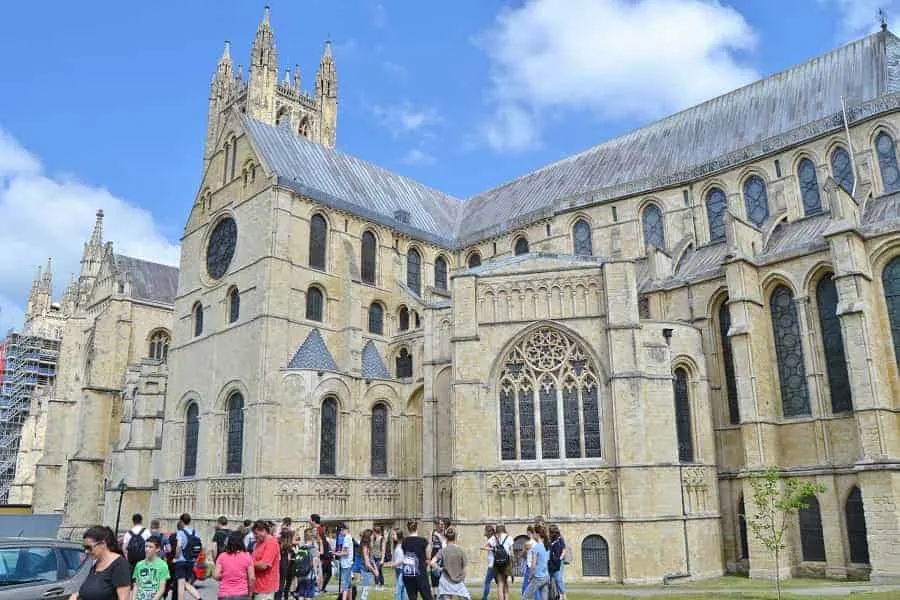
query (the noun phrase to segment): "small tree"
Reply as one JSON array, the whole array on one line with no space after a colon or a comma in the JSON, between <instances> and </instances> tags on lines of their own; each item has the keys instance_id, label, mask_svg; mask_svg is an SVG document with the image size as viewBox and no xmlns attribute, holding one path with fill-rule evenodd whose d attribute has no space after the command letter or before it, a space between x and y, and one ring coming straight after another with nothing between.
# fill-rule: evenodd
<instances>
[{"instance_id":1,"label":"small tree","mask_svg":"<svg viewBox=\"0 0 900 600\"><path fill-rule=\"evenodd\" d=\"M753 489L753 502L755 510L745 518L754 536L773 556L775 563L776 591L778 600L782 598L779 563L781 551L785 549L784 537L790 522L789 518L800 510L808 507L810 498L825 491L825 486L791 478L780 478L778 467L771 467L761 474L751 476L749 480Z\"/></svg>"}]
</instances>

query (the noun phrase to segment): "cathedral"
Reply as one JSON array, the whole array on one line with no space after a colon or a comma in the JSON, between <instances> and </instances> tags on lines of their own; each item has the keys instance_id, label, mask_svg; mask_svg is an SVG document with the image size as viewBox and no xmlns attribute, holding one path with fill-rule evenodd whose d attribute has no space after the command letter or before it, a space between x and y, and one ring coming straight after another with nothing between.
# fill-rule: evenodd
<instances>
[{"instance_id":1,"label":"cathedral","mask_svg":"<svg viewBox=\"0 0 900 600\"><path fill-rule=\"evenodd\" d=\"M900 132L900 40L886 29L464 200L335 150L338 88L332 49L326 45L311 93L303 91L298 70L279 80L274 35L267 10L253 41L248 79L233 64L227 44L212 81L202 175L183 234L178 271L118 256L97 240L95 271L62 334L59 389L49 407L34 407L27 428L42 418L42 439L22 447L30 466L20 470L36 512L63 511L63 535L75 535L97 520L112 524L121 493L125 515L137 510L169 522L188 511L207 533L216 517L302 518L314 512L358 530L373 522L397 526L410 516L450 516L474 565L485 522L503 522L515 536L538 514L559 525L574 554L566 578L602 582L655 583L671 577L709 578L728 571L841 578L900 577L900 172L896 146ZM770 467L826 488L791 523L780 566L749 533L742 516L754 510L748 476Z\"/></svg>"}]
</instances>

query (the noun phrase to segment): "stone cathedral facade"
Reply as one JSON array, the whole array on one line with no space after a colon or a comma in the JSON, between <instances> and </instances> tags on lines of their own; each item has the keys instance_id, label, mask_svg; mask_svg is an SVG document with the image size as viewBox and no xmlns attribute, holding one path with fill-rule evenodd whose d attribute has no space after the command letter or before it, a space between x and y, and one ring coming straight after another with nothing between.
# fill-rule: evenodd
<instances>
[{"instance_id":1,"label":"stone cathedral facade","mask_svg":"<svg viewBox=\"0 0 900 600\"><path fill-rule=\"evenodd\" d=\"M461 542L475 561L484 522L503 522L515 533L538 514L560 524L575 556L567 577L598 581L657 582L667 575L714 577L730 569L770 577L776 567L747 531L740 516L753 510L747 476L766 467L827 486L790 528L783 574L876 578L900 575L900 165L900 39L885 30L464 200L334 150L338 78L329 48L325 48L313 97L300 93L299 78L278 84L273 34L267 13L254 41L249 83L235 77L226 48L213 81L203 174L185 230L171 326L164 408L140 433L151 447L128 454L119 442L106 466L110 483L139 472L145 494L126 494L126 513L136 508L171 521L186 510L207 528L217 516L278 518L319 512L331 521L398 524L410 516L449 515L461 528ZM109 488L95 515L110 523L118 494Z\"/></svg>"}]
</instances>

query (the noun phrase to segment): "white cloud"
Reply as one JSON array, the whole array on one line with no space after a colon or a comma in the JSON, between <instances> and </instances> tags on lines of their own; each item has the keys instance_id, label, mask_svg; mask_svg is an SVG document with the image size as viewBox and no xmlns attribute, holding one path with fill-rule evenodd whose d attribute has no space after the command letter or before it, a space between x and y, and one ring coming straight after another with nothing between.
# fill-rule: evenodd
<instances>
[{"instance_id":1,"label":"white cloud","mask_svg":"<svg viewBox=\"0 0 900 600\"><path fill-rule=\"evenodd\" d=\"M753 31L741 14L712 0L525 0L518 8L501 10L492 27L477 40L491 62L490 116L483 122L479 133L483 143L500 152L527 149L539 142L542 122L562 111L586 111L602 119L636 118L646 120L685 108L754 80L758 75L753 69L741 64L735 53L754 49L757 40Z\"/></svg>"},{"instance_id":2,"label":"white cloud","mask_svg":"<svg viewBox=\"0 0 900 600\"><path fill-rule=\"evenodd\" d=\"M408 100L394 106L373 105L370 109L376 120L396 137L401 135L419 132L430 126L440 123L442 119L437 109L430 107L418 107Z\"/></svg>"},{"instance_id":3,"label":"white cloud","mask_svg":"<svg viewBox=\"0 0 900 600\"><path fill-rule=\"evenodd\" d=\"M900 10L900 1L896 0L818 0L823 4L833 6L837 11L840 18L840 29L839 36L844 41L852 40L866 35L878 30L879 25L879 10L884 9L889 25L896 23L896 16Z\"/></svg>"},{"instance_id":4,"label":"white cloud","mask_svg":"<svg viewBox=\"0 0 900 600\"><path fill-rule=\"evenodd\" d=\"M435 156L419 148L414 148L409 151L401 160L402 163L410 165L431 165L436 164L437 160Z\"/></svg>"},{"instance_id":5,"label":"white cloud","mask_svg":"<svg viewBox=\"0 0 900 600\"><path fill-rule=\"evenodd\" d=\"M0 128L0 311L0 335L9 328L21 326L22 313L37 265L44 265L48 257L52 257L56 295L60 294L72 273L78 274L84 242L89 239L95 220L96 209L104 209L104 238L113 241L117 252L154 261L177 265L179 253L178 247L165 238L149 212L113 195L104 188L81 183L69 177L58 177L45 173L39 159L22 147L15 139Z\"/></svg>"}]
</instances>

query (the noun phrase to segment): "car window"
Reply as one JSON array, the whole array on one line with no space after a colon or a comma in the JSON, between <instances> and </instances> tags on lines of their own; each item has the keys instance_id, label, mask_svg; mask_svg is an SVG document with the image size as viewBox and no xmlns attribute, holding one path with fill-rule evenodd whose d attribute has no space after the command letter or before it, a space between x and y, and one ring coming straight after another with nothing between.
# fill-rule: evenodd
<instances>
[{"instance_id":1,"label":"car window","mask_svg":"<svg viewBox=\"0 0 900 600\"><path fill-rule=\"evenodd\" d=\"M87 558L88 554L79 549L67 548L60 548L65 573L63 574L67 578L72 577L75 575Z\"/></svg>"},{"instance_id":2,"label":"car window","mask_svg":"<svg viewBox=\"0 0 900 600\"><path fill-rule=\"evenodd\" d=\"M58 581L58 569L56 553L52 547L7 547L0 549L0 585L13 585L22 583L53 582Z\"/></svg>"}]
</instances>

